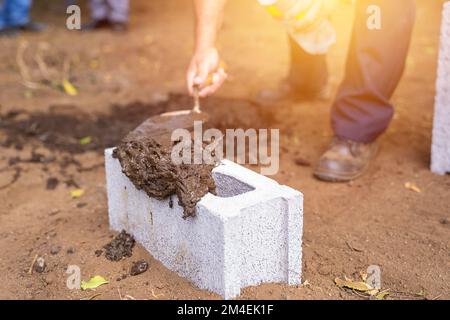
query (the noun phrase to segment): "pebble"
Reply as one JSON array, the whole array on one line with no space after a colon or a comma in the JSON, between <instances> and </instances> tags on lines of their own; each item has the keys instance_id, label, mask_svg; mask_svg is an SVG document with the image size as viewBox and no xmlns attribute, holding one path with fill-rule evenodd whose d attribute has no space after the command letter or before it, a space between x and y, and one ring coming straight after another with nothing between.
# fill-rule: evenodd
<instances>
[{"instance_id":1,"label":"pebble","mask_svg":"<svg viewBox=\"0 0 450 320\"><path fill-rule=\"evenodd\" d=\"M50 252L52 255L56 255L60 252L61 248L62 247L57 246L53 246L52 248L51 246Z\"/></svg>"},{"instance_id":2,"label":"pebble","mask_svg":"<svg viewBox=\"0 0 450 320\"><path fill-rule=\"evenodd\" d=\"M33 267L34 271L38 273L41 273L45 271L46 265L44 258L40 257L38 257Z\"/></svg>"},{"instance_id":3,"label":"pebble","mask_svg":"<svg viewBox=\"0 0 450 320\"><path fill-rule=\"evenodd\" d=\"M132 268L131 266L130 274L131 276L135 276L143 273L146 271L147 271L149 265L147 261L143 260L139 260L139 261L133 263Z\"/></svg>"}]
</instances>

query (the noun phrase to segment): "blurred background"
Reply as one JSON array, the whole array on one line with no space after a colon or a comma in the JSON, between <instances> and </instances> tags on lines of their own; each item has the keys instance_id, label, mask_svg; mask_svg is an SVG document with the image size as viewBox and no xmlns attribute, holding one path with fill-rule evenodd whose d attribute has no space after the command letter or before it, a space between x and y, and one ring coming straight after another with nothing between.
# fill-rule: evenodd
<instances>
[{"instance_id":1,"label":"blurred background","mask_svg":"<svg viewBox=\"0 0 450 320\"><path fill-rule=\"evenodd\" d=\"M106 147L113 146L128 132L149 116L171 109L182 109L192 105L191 97L186 96L185 73L193 48L193 5L187 0L131 0L128 25L89 31L66 30L66 8L71 3L80 4L83 23L91 22L91 12L87 1L35 0L31 10L31 21L45 23L47 27L40 32L23 31L0 36L0 204L0 283L0 298L45 299L80 299L88 294L69 290L65 286L67 264L81 265L83 279L99 273L111 280L111 285L100 288L101 298L119 299L116 289L140 299L199 298L218 298L213 294L197 289L150 257L140 246L136 249L133 259L144 258L150 261L150 269L139 279L118 280L128 267L128 261L112 263L94 255L109 239L102 151ZM450 182L448 177L439 177L428 172L442 0L418 0L417 20L405 75L393 99L397 111L392 124L382 139L382 153L368 175L354 182L334 185L319 182L312 178L312 166L326 146L332 134L329 124L329 110L332 100L299 103L263 108L250 103L249 98L263 87L274 86L285 76L289 66L288 40L283 27L275 21L253 0L230 0L227 5L224 24L220 35L219 48L228 67L229 80L217 94L205 101L205 110L213 116L211 125L220 128L247 127L281 129L281 170L274 178L305 193L304 276L308 284L300 286L268 285L243 290L243 298L307 299L316 298L352 299L361 297L337 288L333 278L356 275L373 263L382 267L383 287L404 293L393 297L428 298L441 297L450 298L450 275L448 271L448 253L450 249ZM343 1L333 14L332 21L338 32L338 41L329 54L330 80L334 92L342 79L353 16L352 1ZM29 275L28 270L35 255L44 257L48 266L44 273Z\"/></svg>"}]
</instances>

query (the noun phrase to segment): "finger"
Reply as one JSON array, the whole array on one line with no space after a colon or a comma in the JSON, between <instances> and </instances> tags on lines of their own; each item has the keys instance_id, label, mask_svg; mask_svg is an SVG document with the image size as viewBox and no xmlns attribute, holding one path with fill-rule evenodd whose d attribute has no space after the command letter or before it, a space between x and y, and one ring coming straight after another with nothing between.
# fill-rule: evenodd
<instances>
[{"instance_id":1,"label":"finger","mask_svg":"<svg viewBox=\"0 0 450 320\"><path fill-rule=\"evenodd\" d=\"M213 93L217 91L222 84L223 84L227 77L226 73L222 71L223 72L217 72L212 75L212 84L204 88L199 92L199 96L204 97Z\"/></svg>"},{"instance_id":2,"label":"finger","mask_svg":"<svg viewBox=\"0 0 450 320\"><path fill-rule=\"evenodd\" d=\"M226 73L222 70L223 71L218 70L220 71L214 73L212 77L212 84L204 88L199 92L199 96L204 97L209 95L217 91L224 82L225 81L227 77Z\"/></svg>"},{"instance_id":3,"label":"finger","mask_svg":"<svg viewBox=\"0 0 450 320\"><path fill-rule=\"evenodd\" d=\"M199 65L197 65L197 73L194 79L194 85L197 85L201 87L204 83L208 76L209 72L210 71L208 66L207 63L202 63Z\"/></svg>"},{"instance_id":4,"label":"finger","mask_svg":"<svg viewBox=\"0 0 450 320\"><path fill-rule=\"evenodd\" d=\"M190 95L194 95L193 94L194 78L196 77L197 69L196 64L192 64L188 69L186 79L187 77L187 83L188 91Z\"/></svg>"}]
</instances>

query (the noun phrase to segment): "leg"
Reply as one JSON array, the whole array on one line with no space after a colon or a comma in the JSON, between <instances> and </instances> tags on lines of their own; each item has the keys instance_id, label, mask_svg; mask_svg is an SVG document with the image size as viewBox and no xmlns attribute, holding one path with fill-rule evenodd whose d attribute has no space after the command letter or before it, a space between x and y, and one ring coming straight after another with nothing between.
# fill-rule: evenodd
<instances>
[{"instance_id":1,"label":"leg","mask_svg":"<svg viewBox=\"0 0 450 320\"><path fill-rule=\"evenodd\" d=\"M283 79L276 89L264 89L259 92L254 99L255 102L262 105L272 105L287 99L292 100L311 100L318 99L327 100L329 96L328 85L328 75L326 55L311 55L304 50L289 36L290 54L291 62L289 74L286 79Z\"/></svg>"},{"instance_id":2,"label":"leg","mask_svg":"<svg viewBox=\"0 0 450 320\"><path fill-rule=\"evenodd\" d=\"M9 27L19 27L27 25L30 21L30 17L29 15L32 3L32 0L5 0L7 9L7 23Z\"/></svg>"},{"instance_id":3,"label":"leg","mask_svg":"<svg viewBox=\"0 0 450 320\"><path fill-rule=\"evenodd\" d=\"M109 10L106 0L90 0L89 4L90 4L92 20L96 21L100 21L105 20L108 18Z\"/></svg>"},{"instance_id":4,"label":"leg","mask_svg":"<svg viewBox=\"0 0 450 320\"><path fill-rule=\"evenodd\" d=\"M328 80L328 75L326 55L311 55L304 50L289 36L291 63L288 79L290 83L295 89L311 95L319 93L322 89L326 87Z\"/></svg>"},{"instance_id":5,"label":"leg","mask_svg":"<svg viewBox=\"0 0 450 320\"><path fill-rule=\"evenodd\" d=\"M393 115L393 108L389 101L402 75L409 46L415 14L415 0L361 0L357 3L356 12L356 19L347 63L346 76L340 88L332 110L331 118L335 136L329 148L321 157L315 171L315 175L320 179L328 181L347 181L355 179L364 173L375 156L377 151L376 139L387 127ZM368 16L366 12L369 5L377 5L381 8L382 30L369 30L366 24Z\"/></svg>"},{"instance_id":6,"label":"leg","mask_svg":"<svg viewBox=\"0 0 450 320\"><path fill-rule=\"evenodd\" d=\"M388 102L397 86L402 75L408 50L415 17L415 0L358 0L356 8L356 18L348 58L345 78L340 88L332 109L331 118L334 131L337 136L358 142L368 143L374 141L388 126L393 114L393 106ZM376 5L381 8L382 30L369 30L366 25L368 17L366 10L371 5Z\"/></svg>"},{"instance_id":7,"label":"leg","mask_svg":"<svg viewBox=\"0 0 450 320\"><path fill-rule=\"evenodd\" d=\"M0 0L0 30L4 30L8 27L7 22L7 6L8 0Z\"/></svg>"},{"instance_id":8,"label":"leg","mask_svg":"<svg viewBox=\"0 0 450 320\"><path fill-rule=\"evenodd\" d=\"M128 19L129 7L129 0L107 0L110 10L108 18L109 18L110 22L115 23L127 23Z\"/></svg>"}]
</instances>

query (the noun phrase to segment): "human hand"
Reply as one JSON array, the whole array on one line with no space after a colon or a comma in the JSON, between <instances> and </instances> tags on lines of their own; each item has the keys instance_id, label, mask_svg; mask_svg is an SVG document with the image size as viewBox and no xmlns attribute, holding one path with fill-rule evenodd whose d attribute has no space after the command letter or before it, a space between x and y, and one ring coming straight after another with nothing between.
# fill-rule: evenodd
<instances>
[{"instance_id":1,"label":"human hand","mask_svg":"<svg viewBox=\"0 0 450 320\"><path fill-rule=\"evenodd\" d=\"M219 54L216 48L212 47L207 49L196 51L192 58L187 71L187 80L188 90L191 95L193 95L195 86L198 86L198 93L200 97L204 97L217 91L222 84L223 84L227 77L223 64L220 59Z\"/></svg>"}]
</instances>

